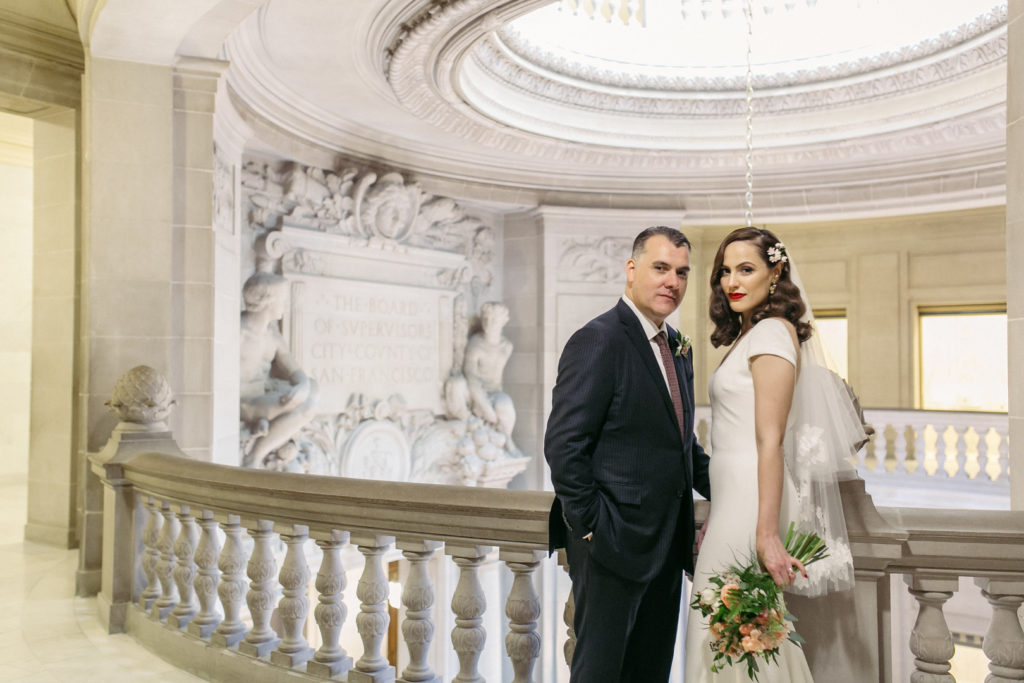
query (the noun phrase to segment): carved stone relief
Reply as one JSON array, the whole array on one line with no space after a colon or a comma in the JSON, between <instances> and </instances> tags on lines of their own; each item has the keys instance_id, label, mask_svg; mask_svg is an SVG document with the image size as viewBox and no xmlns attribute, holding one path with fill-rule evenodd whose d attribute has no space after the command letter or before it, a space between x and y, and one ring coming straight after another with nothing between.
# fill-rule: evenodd
<instances>
[{"instance_id":1,"label":"carved stone relief","mask_svg":"<svg viewBox=\"0 0 1024 683\"><path fill-rule=\"evenodd\" d=\"M622 276L622 255L629 252L632 242L631 238L610 237L583 240L577 239L567 240L561 244L559 256L559 280L565 282L611 282L620 280Z\"/></svg>"},{"instance_id":2,"label":"carved stone relief","mask_svg":"<svg viewBox=\"0 0 1024 683\"><path fill-rule=\"evenodd\" d=\"M448 197L431 196L396 172L379 173L350 168L337 173L292 162L274 163L252 158L245 160L239 177L255 276L291 282L291 300L278 317L276 307L259 326L278 352L267 368L267 353L259 354L261 385L243 393L243 447L247 464L282 470L390 480L504 486L528 461L511 441L516 409L501 388L502 373L513 346L500 332L510 316L501 302L484 303L494 287L495 232ZM269 396L273 389L282 395L274 410L289 393L297 393L289 430L275 428L274 417L255 415L251 403Z\"/></svg>"},{"instance_id":3,"label":"carved stone relief","mask_svg":"<svg viewBox=\"0 0 1024 683\"><path fill-rule=\"evenodd\" d=\"M220 149L215 144L214 149L213 203L213 229L230 234L235 234L235 195L234 168L232 164L224 158Z\"/></svg>"}]
</instances>

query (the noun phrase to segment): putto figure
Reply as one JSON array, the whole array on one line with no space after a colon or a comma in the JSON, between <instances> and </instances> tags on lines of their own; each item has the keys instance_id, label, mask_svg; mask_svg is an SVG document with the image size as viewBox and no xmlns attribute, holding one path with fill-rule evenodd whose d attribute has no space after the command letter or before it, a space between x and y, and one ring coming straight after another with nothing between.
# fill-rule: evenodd
<instances>
[{"instance_id":1,"label":"putto figure","mask_svg":"<svg viewBox=\"0 0 1024 683\"><path fill-rule=\"evenodd\" d=\"M241 378L240 417L252 435L243 444L243 466L264 466L270 455L283 446L313 418L317 392L316 383L307 377L290 353L279 328L279 322L284 314L288 297L287 280L273 273L257 272L246 281L242 292L246 310L241 313L240 355Z\"/></svg>"},{"instance_id":2,"label":"putto figure","mask_svg":"<svg viewBox=\"0 0 1024 683\"><path fill-rule=\"evenodd\" d=\"M513 343L502 335L502 331L510 316L508 308L500 302L486 302L481 307L481 330L470 337L466 346L463 370L467 383L471 412L489 425L493 426L506 437L506 451L515 452L512 440L512 434L516 417L513 401L503 390L503 372L513 350Z\"/></svg>"}]
</instances>

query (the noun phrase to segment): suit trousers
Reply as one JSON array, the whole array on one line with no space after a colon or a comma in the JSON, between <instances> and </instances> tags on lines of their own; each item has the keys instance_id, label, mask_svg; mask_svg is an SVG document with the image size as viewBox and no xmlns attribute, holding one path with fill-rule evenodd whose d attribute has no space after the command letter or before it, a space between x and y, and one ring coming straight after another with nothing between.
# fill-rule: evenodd
<instances>
[{"instance_id":1,"label":"suit trousers","mask_svg":"<svg viewBox=\"0 0 1024 683\"><path fill-rule=\"evenodd\" d=\"M676 563L669 561L650 582L640 583L628 580L608 570L590 556L588 542L569 532L566 550L575 604L574 625L577 641L571 664L570 683L663 683L669 679L676 640L683 571Z\"/></svg>"}]
</instances>

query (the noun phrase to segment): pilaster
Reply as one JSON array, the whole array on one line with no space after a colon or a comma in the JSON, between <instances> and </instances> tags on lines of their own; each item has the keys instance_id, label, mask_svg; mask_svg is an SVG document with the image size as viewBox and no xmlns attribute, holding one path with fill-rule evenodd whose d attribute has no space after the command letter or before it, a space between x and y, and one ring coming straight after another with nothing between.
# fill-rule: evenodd
<instances>
[{"instance_id":1,"label":"pilaster","mask_svg":"<svg viewBox=\"0 0 1024 683\"><path fill-rule=\"evenodd\" d=\"M203 460L211 459L214 437L214 381L216 361L229 362L215 357L216 286L214 216L214 115L218 82L228 65L224 61L194 58L179 58L172 70L173 94L172 153L173 195L171 210L171 350L170 379L181 401L176 432L181 435L181 448L190 455Z\"/></svg>"},{"instance_id":2,"label":"pilaster","mask_svg":"<svg viewBox=\"0 0 1024 683\"><path fill-rule=\"evenodd\" d=\"M1024 269L1021 265L1024 261L1024 80L1024 0L1010 0L1008 12L1006 179L1006 264L1007 278L1009 423L1010 469L1014 472L1024 472ZM1011 509L1024 511L1024 476L1011 477Z\"/></svg>"},{"instance_id":3,"label":"pilaster","mask_svg":"<svg viewBox=\"0 0 1024 683\"><path fill-rule=\"evenodd\" d=\"M75 337L79 308L76 279L79 250L76 219L79 191L78 158L79 115L75 110L53 110L34 121L33 239L32 354L28 483L28 514L24 537L29 540L72 548L79 532L75 528L75 510L80 496L76 487L82 462L75 454L73 410L77 383L74 370L76 362ZM101 523L99 519L80 519L82 524L96 526Z\"/></svg>"}]
</instances>

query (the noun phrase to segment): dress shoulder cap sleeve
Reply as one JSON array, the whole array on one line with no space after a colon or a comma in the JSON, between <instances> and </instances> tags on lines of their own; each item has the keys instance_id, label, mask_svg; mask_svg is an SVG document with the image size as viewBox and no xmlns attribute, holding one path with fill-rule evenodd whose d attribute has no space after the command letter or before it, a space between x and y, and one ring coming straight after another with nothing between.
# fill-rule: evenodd
<instances>
[{"instance_id":1,"label":"dress shoulder cap sleeve","mask_svg":"<svg viewBox=\"0 0 1024 683\"><path fill-rule=\"evenodd\" d=\"M772 355L780 357L788 361L795 366L797 361L796 350L792 337L788 328L781 320L770 318L758 322L749 333L750 338L747 348L747 358L748 362L755 357L761 355Z\"/></svg>"}]
</instances>

